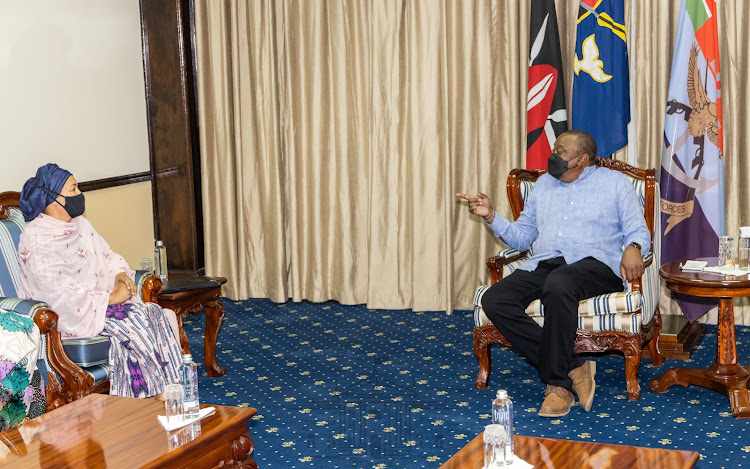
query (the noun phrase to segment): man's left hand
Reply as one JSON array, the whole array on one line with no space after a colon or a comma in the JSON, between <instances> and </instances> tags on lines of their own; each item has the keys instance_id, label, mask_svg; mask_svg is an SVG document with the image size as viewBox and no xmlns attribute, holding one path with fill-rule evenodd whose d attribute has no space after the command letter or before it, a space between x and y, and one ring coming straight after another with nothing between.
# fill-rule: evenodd
<instances>
[{"instance_id":1,"label":"man's left hand","mask_svg":"<svg viewBox=\"0 0 750 469\"><path fill-rule=\"evenodd\" d=\"M641 277L645 270L643 259L642 259L640 250L634 246L630 245L624 250L620 266L620 272L623 279L629 282Z\"/></svg>"}]
</instances>

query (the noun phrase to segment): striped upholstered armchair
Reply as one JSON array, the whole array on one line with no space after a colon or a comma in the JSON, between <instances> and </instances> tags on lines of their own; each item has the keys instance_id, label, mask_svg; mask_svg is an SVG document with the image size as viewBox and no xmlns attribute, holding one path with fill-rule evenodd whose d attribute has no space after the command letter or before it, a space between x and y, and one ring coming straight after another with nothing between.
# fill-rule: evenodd
<instances>
[{"instance_id":1,"label":"striped upholstered armchair","mask_svg":"<svg viewBox=\"0 0 750 469\"><path fill-rule=\"evenodd\" d=\"M109 389L109 337L99 336L91 338L63 339L56 326L58 316L46 303L33 300L24 300L17 297L20 281L18 257L17 249L21 233L26 224L18 206L20 192L2 192L0 196L0 308L18 313L32 318L45 336L38 364L41 374L45 381L48 411L93 393L106 393ZM135 281L142 300L155 302L162 288L162 281L145 271L137 271Z\"/></svg>"},{"instance_id":2,"label":"striped upholstered armchair","mask_svg":"<svg viewBox=\"0 0 750 469\"><path fill-rule=\"evenodd\" d=\"M660 366L664 360L658 347L661 319L658 306L659 284L658 263L660 248L660 236L654 237L654 226L660 226L660 213L657 198L659 194L654 169L642 170L619 161L597 158L597 166L604 166L626 174L634 185L643 207L647 225L652 237L652 251L644 259L647 268L641 279L628 283L627 291L597 296L580 302L578 314L578 330L574 349L576 353L605 352L621 352L625 358L625 374L628 400L637 400L640 396L640 386L637 379L642 348L647 345L654 364ZM510 346L505 338L492 324L481 307L481 298L489 285L478 288L474 301L474 351L479 363L479 372L474 386L483 390L487 387L491 364L489 348L492 343ZM518 218L523 209L524 201L533 188L535 180L546 171L514 169L507 178L507 191L514 218ZM486 263L492 274L491 280L493 284L512 272L522 263L529 253L506 248L496 256L487 259ZM544 312L540 300L534 300L525 311L541 326L544 322Z\"/></svg>"}]
</instances>

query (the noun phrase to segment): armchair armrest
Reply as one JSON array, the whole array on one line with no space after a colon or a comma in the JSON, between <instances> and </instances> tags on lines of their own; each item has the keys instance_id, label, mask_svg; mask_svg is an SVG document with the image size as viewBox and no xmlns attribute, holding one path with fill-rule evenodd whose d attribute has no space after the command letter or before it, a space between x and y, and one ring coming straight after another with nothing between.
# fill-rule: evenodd
<instances>
[{"instance_id":1,"label":"armchair armrest","mask_svg":"<svg viewBox=\"0 0 750 469\"><path fill-rule=\"evenodd\" d=\"M18 298L8 297L0 297L0 308L14 312L27 317L31 317L39 329L41 334L47 334L54 329L56 332L56 325L58 318L57 314L51 310L49 305L43 302L34 300L26 300Z\"/></svg>"},{"instance_id":2,"label":"armchair armrest","mask_svg":"<svg viewBox=\"0 0 750 469\"><path fill-rule=\"evenodd\" d=\"M157 303L157 298L163 288L163 284L159 278L151 274L151 272L143 270L137 270L135 274L135 281L138 290L138 294L144 302L148 302Z\"/></svg>"},{"instance_id":3,"label":"armchair armrest","mask_svg":"<svg viewBox=\"0 0 750 469\"><path fill-rule=\"evenodd\" d=\"M503 267L513 262L521 260L527 257L527 251L522 252L511 248L508 248L500 251L497 255L486 259L486 264L491 273L491 284L495 283L503 278Z\"/></svg>"},{"instance_id":4,"label":"armchair armrest","mask_svg":"<svg viewBox=\"0 0 750 469\"><path fill-rule=\"evenodd\" d=\"M46 303L39 301L5 297L0 299L0 307L32 318L42 334L45 335L44 359L48 366L47 405L47 411L57 408L91 393L93 389L93 378L77 365L71 361L64 351L61 335L57 328L58 315ZM57 378L62 378L62 384Z\"/></svg>"}]
</instances>

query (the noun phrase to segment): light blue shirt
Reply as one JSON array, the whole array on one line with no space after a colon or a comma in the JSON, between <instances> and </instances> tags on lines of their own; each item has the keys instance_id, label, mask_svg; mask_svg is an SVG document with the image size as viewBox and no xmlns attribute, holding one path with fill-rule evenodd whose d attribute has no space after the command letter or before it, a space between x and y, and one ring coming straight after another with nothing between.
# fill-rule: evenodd
<instances>
[{"instance_id":1,"label":"light blue shirt","mask_svg":"<svg viewBox=\"0 0 750 469\"><path fill-rule=\"evenodd\" d=\"M643 207L629 178L618 171L588 165L576 180L570 183L561 182L548 174L540 176L525 202L523 210L518 219L512 223L497 214L489 226L497 237L501 238L509 246L520 251L532 249L533 255L518 268L528 271L536 270L538 262L562 256L568 265L590 256L607 265L621 279L620 264L624 248L634 241L641 245L641 254L645 256L651 249L651 237L644 218Z\"/></svg>"}]
</instances>

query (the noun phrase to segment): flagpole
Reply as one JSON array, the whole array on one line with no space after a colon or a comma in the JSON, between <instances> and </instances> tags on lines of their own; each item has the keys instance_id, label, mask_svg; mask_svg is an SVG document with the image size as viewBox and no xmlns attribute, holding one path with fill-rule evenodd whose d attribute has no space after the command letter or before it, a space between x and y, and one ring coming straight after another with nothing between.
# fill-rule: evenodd
<instances>
[{"instance_id":1,"label":"flagpole","mask_svg":"<svg viewBox=\"0 0 750 469\"><path fill-rule=\"evenodd\" d=\"M636 80L634 79L629 81L630 105L630 109L631 119L627 126L628 133L627 154L627 162L632 166L638 167L638 155L637 151L638 147L637 134L637 110L635 104L636 93L635 92ZM636 24L636 2L632 0L631 4L630 25L627 36L628 42L628 54L630 75L635 77L636 50L635 46Z\"/></svg>"}]
</instances>

